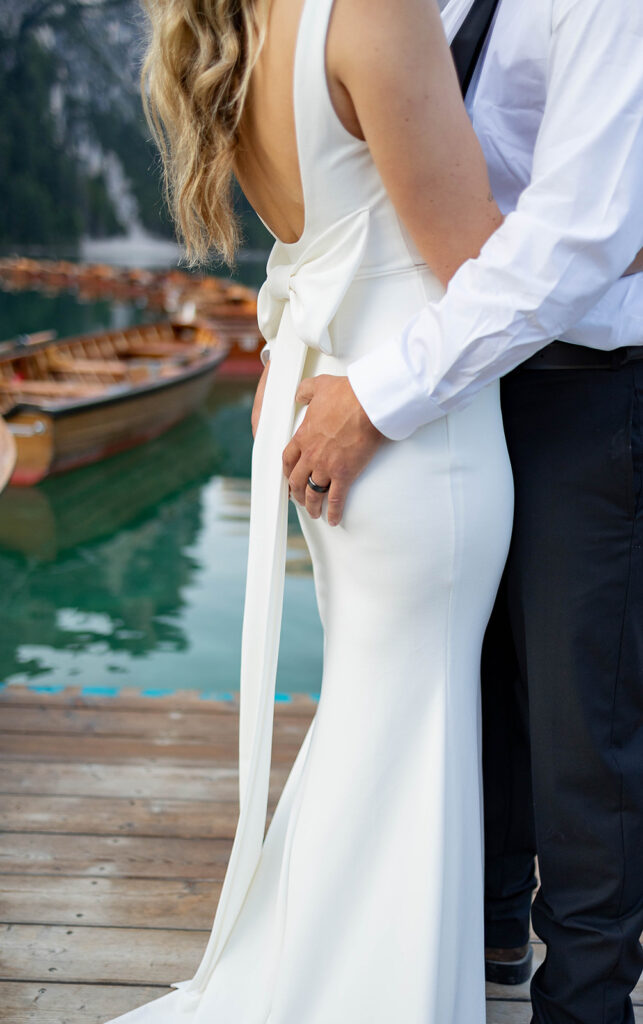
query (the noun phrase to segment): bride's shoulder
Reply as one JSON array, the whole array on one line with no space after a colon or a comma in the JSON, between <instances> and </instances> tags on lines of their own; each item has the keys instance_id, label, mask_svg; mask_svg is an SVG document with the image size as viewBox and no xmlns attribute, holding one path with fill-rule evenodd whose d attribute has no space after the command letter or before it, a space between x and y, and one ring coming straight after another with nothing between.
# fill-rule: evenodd
<instances>
[{"instance_id":1,"label":"bride's shoulder","mask_svg":"<svg viewBox=\"0 0 643 1024\"><path fill-rule=\"evenodd\" d=\"M441 27L441 16L436 0L333 0L331 16L331 33L358 27L373 38L380 38L383 31L406 32L419 29ZM354 52L358 52L362 47L355 47L355 39L353 39Z\"/></svg>"},{"instance_id":2,"label":"bride's shoulder","mask_svg":"<svg viewBox=\"0 0 643 1024\"><path fill-rule=\"evenodd\" d=\"M445 42L440 13L436 0L345 0L334 0L327 41L327 69L342 81L359 76L381 73L387 69L394 69L397 76L413 73L415 62L419 59L425 67L434 50L443 48ZM359 38L359 46L354 45Z\"/></svg>"},{"instance_id":3,"label":"bride's shoulder","mask_svg":"<svg viewBox=\"0 0 643 1024\"><path fill-rule=\"evenodd\" d=\"M460 95L438 5L434 0L334 0L328 33L326 53L326 73L332 100L339 117L350 132L360 138L372 141L374 156L377 136L391 137L391 124L407 124L415 131L417 125L427 124L431 109L437 103L450 108Z\"/></svg>"}]
</instances>

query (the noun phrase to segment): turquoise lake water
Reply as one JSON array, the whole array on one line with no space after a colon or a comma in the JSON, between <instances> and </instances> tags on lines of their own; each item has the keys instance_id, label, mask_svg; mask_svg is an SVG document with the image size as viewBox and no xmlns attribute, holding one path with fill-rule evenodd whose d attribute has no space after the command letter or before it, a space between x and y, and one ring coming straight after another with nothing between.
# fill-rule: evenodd
<instances>
[{"instance_id":1,"label":"turquoise lake water","mask_svg":"<svg viewBox=\"0 0 643 1024\"><path fill-rule=\"evenodd\" d=\"M151 695L178 689L200 690L204 696L218 696L238 691L240 644L247 550L251 443L250 415L255 382L221 378L215 382L206 406L162 437L98 464L49 479L32 488L9 488L0 498L0 685L21 684L43 689L80 687L89 692L117 693L120 688L135 688ZM279 696L299 692L318 693L321 673L321 636L309 558L292 508L278 684ZM45 296L36 292L0 293L0 338L55 326L60 336L153 318L143 309L107 302L79 304L72 295Z\"/></svg>"}]
</instances>

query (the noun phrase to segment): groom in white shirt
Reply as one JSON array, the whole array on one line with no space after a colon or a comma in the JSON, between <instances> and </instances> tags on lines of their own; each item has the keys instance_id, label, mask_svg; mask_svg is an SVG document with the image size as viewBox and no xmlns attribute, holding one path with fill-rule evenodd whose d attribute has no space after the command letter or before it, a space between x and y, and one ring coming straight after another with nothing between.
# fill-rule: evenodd
<instances>
[{"instance_id":1,"label":"groom in white shirt","mask_svg":"<svg viewBox=\"0 0 643 1024\"><path fill-rule=\"evenodd\" d=\"M341 500L328 510L329 521L340 521L345 494L385 437L402 440L422 425L464 405L477 390L501 375L504 423L516 484L514 539L483 653L484 760L486 821L486 941L490 976L516 982L530 965L529 912L537 849L541 883L533 908L533 925L548 952L532 983L533 1020L539 1024L633 1024L631 993L643 968L643 670L643 274L629 273L643 240L643 0L451 0L443 15L462 23L461 40L483 26L469 69L458 67L468 108L487 160L493 192L506 220L475 260L468 261L453 277L444 299L425 308L399 336L350 366L347 378L320 377L302 382L298 397L310 406L303 424L284 454L285 475L326 480L334 474L307 455L314 449L330 453Z\"/></svg>"}]
</instances>

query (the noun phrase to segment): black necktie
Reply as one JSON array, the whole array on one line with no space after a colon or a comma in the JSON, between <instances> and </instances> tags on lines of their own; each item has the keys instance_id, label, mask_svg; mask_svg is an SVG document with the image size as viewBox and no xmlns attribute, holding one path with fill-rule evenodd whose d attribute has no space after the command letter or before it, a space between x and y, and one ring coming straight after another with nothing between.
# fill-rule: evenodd
<instances>
[{"instance_id":1,"label":"black necktie","mask_svg":"<svg viewBox=\"0 0 643 1024\"><path fill-rule=\"evenodd\" d=\"M499 0L474 0L473 4L451 45L451 49L457 72L463 96L466 95L471 79L484 44Z\"/></svg>"}]
</instances>

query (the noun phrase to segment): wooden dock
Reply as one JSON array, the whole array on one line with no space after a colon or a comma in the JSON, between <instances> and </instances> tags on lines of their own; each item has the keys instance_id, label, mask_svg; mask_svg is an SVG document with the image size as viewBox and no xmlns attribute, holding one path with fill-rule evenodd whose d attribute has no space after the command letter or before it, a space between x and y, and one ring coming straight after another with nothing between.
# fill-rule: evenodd
<instances>
[{"instance_id":1,"label":"wooden dock","mask_svg":"<svg viewBox=\"0 0 643 1024\"><path fill-rule=\"evenodd\" d=\"M0 851L0 927L2 931L0 975L0 1022L13 1024L99 1024L167 991L166 982L190 977L200 960L210 929L234 833L237 811L237 708L233 702L202 700L196 694L154 698L123 692L116 697L86 696L67 690L54 694L13 687L0 691L0 818L3 830ZM270 802L272 811L316 705L304 697L277 704ZM488 986L488 1024L529 1024L530 1010L526 986L510 990ZM643 986L638 986L637 1022L643 1022Z\"/></svg>"}]
</instances>

